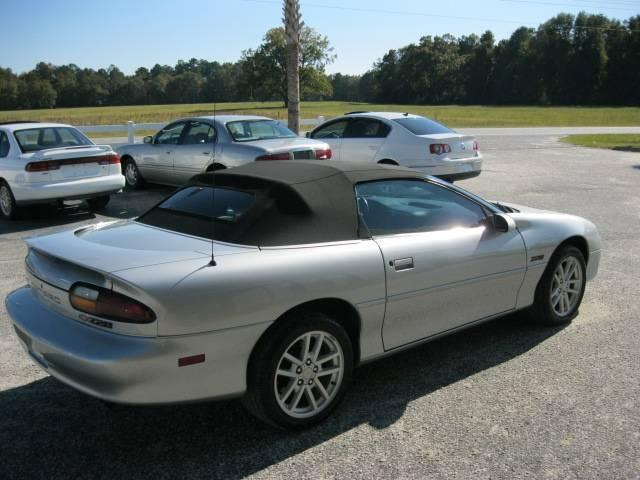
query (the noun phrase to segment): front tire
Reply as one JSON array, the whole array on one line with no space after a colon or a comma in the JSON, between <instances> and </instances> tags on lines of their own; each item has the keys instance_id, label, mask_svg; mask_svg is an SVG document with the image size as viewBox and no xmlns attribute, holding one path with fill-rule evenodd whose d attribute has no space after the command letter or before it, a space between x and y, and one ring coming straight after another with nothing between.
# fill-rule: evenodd
<instances>
[{"instance_id":1,"label":"front tire","mask_svg":"<svg viewBox=\"0 0 640 480\"><path fill-rule=\"evenodd\" d=\"M109 202L110 200L110 195L105 195L107 196L103 196L87 199L87 202L89 206L92 210L100 210L104 209Z\"/></svg>"},{"instance_id":2,"label":"front tire","mask_svg":"<svg viewBox=\"0 0 640 480\"><path fill-rule=\"evenodd\" d=\"M123 174L125 177L126 185L130 188L134 189L138 189L142 188L144 184L144 180L134 160L130 157L126 157L122 163Z\"/></svg>"},{"instance_id":3,"label":"front tire","mask_svg":"<svg viewBox=\"0 0 640 480\"><path fill-rule=\"evenodd\" d=\"M9 186L5 181L0 181L0 215L4 218L9 220L13 220L17 218L18 214L18 208L15 199Z\"/></svg>"},{"instance_id":4,"label":"front tire","mask_svg":"<svg viewBox=\"0 0 640 480\"><path fill-rule=\"evenodd\" d=\"M298 430L310 427L325 419L340 403L351 381L353 366L353 348L348 335L336 321L321 313L301 311L278 323L258 345L251 359L248 374L248 387L243 402L250 412L271 425L288 430Z\"/></svg>"},{"instance_id":5,"label":"front tire","mask_svg":"<svg viewBox=\"0 0 640 480\"><path fill-rule=\"evenodd\" d=\"M585 291L586 281L586 264L582 252L574 246L566 245L554 253L537 287L534 303L530 310L530 316L535 322L547 325L561 325L570 322L577 314Z\"/></svg>"}]
</instances>

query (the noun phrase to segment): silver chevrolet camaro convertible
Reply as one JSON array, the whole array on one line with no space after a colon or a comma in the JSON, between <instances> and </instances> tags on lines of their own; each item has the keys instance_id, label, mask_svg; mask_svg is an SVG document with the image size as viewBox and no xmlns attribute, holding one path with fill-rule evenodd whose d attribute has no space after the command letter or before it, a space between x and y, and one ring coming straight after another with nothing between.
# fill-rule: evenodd
<instances>
[{"instance_id":1,"label":"silver chevrolet camaro convertible","mask_svg":"<svg viewBox=\"0 0 640 480\"><path fill-rule=\"evenodd\" d=\"M399 167L312 161L251 163L235 169L200 175L137 219L101 224L29 239L26 266L29 285L10 294L5 302L17 335L31 358L55 377L81 391L112 403L157 404L240 396L255 415L276 426L293 429L307 427L325 418L337 406L350 382L354 366L524 308L535 321L555 326L575 318L588 281L596 275L602 242L593 223L570 215L491 203L450 184Z\"/></svg>"}]
</instances>

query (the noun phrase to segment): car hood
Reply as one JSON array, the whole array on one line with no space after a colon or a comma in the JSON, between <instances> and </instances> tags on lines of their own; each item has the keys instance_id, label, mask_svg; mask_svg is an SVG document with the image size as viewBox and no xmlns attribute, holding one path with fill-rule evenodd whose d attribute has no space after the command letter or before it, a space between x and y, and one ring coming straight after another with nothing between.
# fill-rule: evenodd
<instances>
[{"instance_id":1,"label":"car hood","mask_svg":"<svg viewBox=\"0 0 640 480\"><path fill-rule=\"evenodd\" d=\"M101 223L69 231L35 237L26 240L27 246L42 253L88 268L105 273L111 273L140 267L201 259L204 263L210 259L212 252L217 256L253 251L256 247L233 246L176 233L138 223L134 220L120 221Z\"/></svg>"}]
</instances>

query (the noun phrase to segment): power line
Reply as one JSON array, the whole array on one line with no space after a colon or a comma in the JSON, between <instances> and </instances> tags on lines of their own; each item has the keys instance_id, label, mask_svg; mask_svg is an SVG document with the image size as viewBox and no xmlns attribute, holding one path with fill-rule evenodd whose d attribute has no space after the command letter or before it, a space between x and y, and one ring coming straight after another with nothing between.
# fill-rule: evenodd
<instances>
[{"instance_id":1,"label":"power line","mask_svg":"<svg viewBox=\"0 0 640 480\"><path fill-rule=\"evenodd\" d=\"M458 20L479 21L515 24L525 26L527 22L523 21L492 18L458 16L411 11L378 9L323 4L312 2L305 2L301 5L305 7L358 12L390 15L421 16L435 18L442 18ZM573 29L590 30L619 31L640 33L640 29L631 29L615 27L587 26L583 26L573 25ZM243 0L241 1L256 3L280 5L281 0ZM511 0L515 2L521 0ZM552 27L544 27L548 29Z\"/></svg>"},{"instance_id":2,"label":"power line","mask_svg":"<svg viewBox=\"0 0 640 480\"><path fill-rule=\"evenodd\" d=\"M516 3L531 4L551 6L561 6L575 8L582 8L587 6L585 5L580 5L564 3L559 3L543 1L533 0L500 0L503 2L511 2ZM612 9L616 10L633 11L640 11L640 5L635 8L627 7L622 7L598 5L589 5L590 8Z\"/></svg>"}]
</instances>

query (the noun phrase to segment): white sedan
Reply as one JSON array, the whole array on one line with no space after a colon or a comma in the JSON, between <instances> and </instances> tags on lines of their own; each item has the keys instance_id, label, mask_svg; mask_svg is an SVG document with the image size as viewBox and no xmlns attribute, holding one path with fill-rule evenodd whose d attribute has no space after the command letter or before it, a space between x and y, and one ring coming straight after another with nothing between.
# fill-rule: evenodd
<instances>
[{"instance_id":1,"label":"white sedan","mask_svg":"<svg viewBox=\"0 0 640 480\"><path fill-rule=\"evenodd\" d=\"M124 186L125 180L121 172L120 157L108 146L96 145L78 130L68 125L51 123L27 122L0 123L0 213L3 218L14 219L20 206L28 204L45 203L55 201L85 199L90 207L96 209L104 208L108 202L111 194L120 191Z\"/></svg>"},{"instance_id":2,"label":"white sedan","mask_svg":"<svg viewBox=\"0 0 640 480\"><path fill-rule=\"evenodd\" d=\"M474 137L460 134L439 123L424 117L406 113L386 112L352 112L323 123L307 134L309 138L321 140L330 145L334 160L387 164L404 166L451 182L477 176L482 172L482 156L479 151L477 142Z\"/></svg>"}]
</instances>

